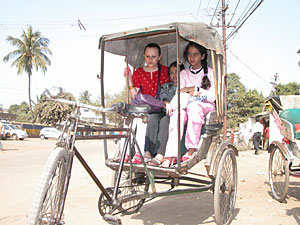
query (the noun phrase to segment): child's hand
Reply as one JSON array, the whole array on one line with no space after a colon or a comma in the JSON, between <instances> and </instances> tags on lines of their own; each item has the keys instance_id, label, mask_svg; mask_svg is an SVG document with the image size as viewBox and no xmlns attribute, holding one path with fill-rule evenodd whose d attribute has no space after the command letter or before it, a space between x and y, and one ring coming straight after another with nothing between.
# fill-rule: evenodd
<instances>
[{"instance_id":1,"label":"child's hand","mask_svg":"<svg viewBox=\"0 0 300 225\"><path fill-rule=\"evenodd\" d=\"M173 110L169 102L168 104L167 102L166 107L166 112L169 116L173 111Z\"/></svg>"},{"instance_id":2,"label":"child's hand","mask_svg":"<svg viewBox=\"0 0 300 225\"><path fill-rule=\"evenodd\" d=\"M123 74L125 78L127 76L128 74L130 78L132 74L130 68L128 67L126 68L124 68L124 74Z\"/></svg>"}]
</instances>

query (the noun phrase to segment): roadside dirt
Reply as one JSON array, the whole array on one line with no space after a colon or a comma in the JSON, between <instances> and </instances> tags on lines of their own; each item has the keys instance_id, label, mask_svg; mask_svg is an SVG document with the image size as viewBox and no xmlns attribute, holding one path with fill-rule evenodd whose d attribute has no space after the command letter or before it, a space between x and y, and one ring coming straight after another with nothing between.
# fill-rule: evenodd
<instances>
[{"instance_id":1,"label":"roadside dirt","mask_svg":"<svg viewBox=\"0 0 300 225\"><path fill-rule=\"evenodd\" d=\"M238 163L238 194L235 209L235 216L232 225L255 225L268 224L272 225L289 224L293 225L300 224L300 180L291 177L290 181L289 196L286 203L279 203L271 197L267 173L269 155L265 150L258 155L254 155L252 150L239 152ZM36 184L44 164L55 144L55 140L29 139L22 141L1 141L5 150L0 152L0 225L20 225L26 224L26 219ZM133 224L177 224L181 225L214 224L213 203L213 192L203 192L201 193L180 195L157 198L144 204L138 213L131 215L119 215L124 225ZM91 225L106 224L99 214L97 205L100 191L76 159L74 163L72 176L64 213L64 220L66 224ZM105 187L111 186L111 179L112 171L104 165L103 141L77 141L77 147ZM204 169L202 162L192 169L198 172ZM113 142L108 142L111 155L116 148Z\"/></svg>"}]
</instances>

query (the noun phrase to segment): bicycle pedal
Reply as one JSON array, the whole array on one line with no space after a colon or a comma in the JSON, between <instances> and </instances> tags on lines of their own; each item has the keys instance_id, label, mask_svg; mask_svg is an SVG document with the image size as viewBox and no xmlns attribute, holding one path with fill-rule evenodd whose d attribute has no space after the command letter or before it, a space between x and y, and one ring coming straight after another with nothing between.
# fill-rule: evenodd
<instances>
[{"instance_id":1,"label":"bicycle pedal","mask_svg":"<svg viewBox=\"0 0 300 225\"><path fill-rule=\"evenodd\" d=\"M116 216L114 216L110 214L105 214L103 217L104 220L111 224L117 225L121 225L122 224L121 219L120 219Z\"/></svg>"}]
</instances>

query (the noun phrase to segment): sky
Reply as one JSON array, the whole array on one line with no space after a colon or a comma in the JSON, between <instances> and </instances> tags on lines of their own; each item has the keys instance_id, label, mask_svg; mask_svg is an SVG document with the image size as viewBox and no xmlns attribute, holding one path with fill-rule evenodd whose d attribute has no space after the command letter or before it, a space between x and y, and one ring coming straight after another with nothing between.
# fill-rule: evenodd
<instances>
[{"instance_id":1,"label":"sky","mask_svg":"<svg viewBox=\"0 0 300 225\"><path fill-rule=\"evenodd\" d=\"M91 99L96 100L100 94L100 82L96 75L100 73L100 51L97 46L101 35L150 26L176 22L203 22L214 25L218 23L218 14L221 0L168 0L162 1L155 0L144 2L132 0L121 1L88 0L84 1L72 0L56 1L15 0L2 2L0 10L0 105L7 109L10 105L19 104L24 101L28 102L28 74L17 75L17 69L11 66L12 60L4 64L3 56L16 49L6 41L8 35L19 38L28 25L32 25L34 31L40 31L42 35L50 40L49 47L53 53L50 57L51 64L45 74L34 71L31 80L31 95L34 103L44 90L53 86L59 86L77 97L86 90L91 94ZM227 72L239 75L241 81L248 89L256 89L266 96L270 93L275 74L278 74L278 83L286 84L290 82L299 82L300 68L298 64L300 57L297 52L300 48L300 21L299 16L300 0L264 0L254 13L248 18L235 35L230 38L227 43ZM122 74L125 66L124 57L105 54L105 92L111 94L119 93L125 85L125 80ZM243 14L257 0L226 0L227 7L226 22L233 26ZM228 36L234 28L230 27L226 32ZM83 24L84 28L78 26L78 19ZM217 29L221 35L221 30Z\"/></svg>"}]
</instances>

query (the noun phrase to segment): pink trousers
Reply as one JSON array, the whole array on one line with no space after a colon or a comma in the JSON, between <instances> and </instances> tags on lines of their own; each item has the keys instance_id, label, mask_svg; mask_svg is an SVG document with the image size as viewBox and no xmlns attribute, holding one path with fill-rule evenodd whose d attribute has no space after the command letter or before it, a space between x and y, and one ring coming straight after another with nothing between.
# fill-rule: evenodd
<instances>
[{"instance_id":1,"label":"pink trousers","mask_svg":"<svg viewBox=\"0 0 300 225\"><path fill-rule=\"evenodd\" d=\"M193 148L197 149L200 138L202 125L205 121L205 115L209 112L216 109L213 103L196 101L188 104L187 109L181 109L181 117L180 124L181 122L180 131L180 140L182 139L183 133L183 129L186 122L187 122L187 127L186 131L185 144L187 149ZM178 140L178 113L177 108L170 116L169 133L169 137L166 148L165 157L178 157L178 150L177 146Z\"/></svg>"}]
</instances>

